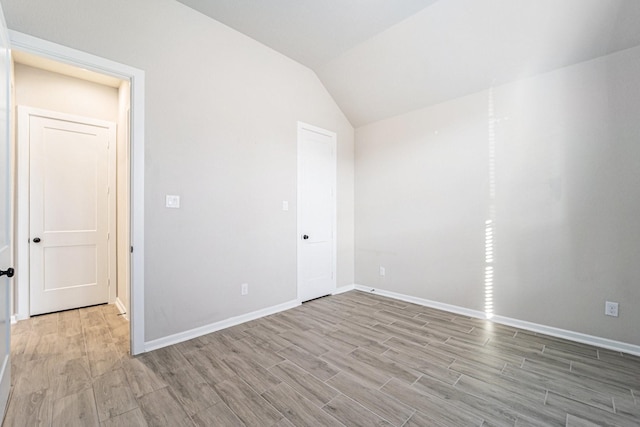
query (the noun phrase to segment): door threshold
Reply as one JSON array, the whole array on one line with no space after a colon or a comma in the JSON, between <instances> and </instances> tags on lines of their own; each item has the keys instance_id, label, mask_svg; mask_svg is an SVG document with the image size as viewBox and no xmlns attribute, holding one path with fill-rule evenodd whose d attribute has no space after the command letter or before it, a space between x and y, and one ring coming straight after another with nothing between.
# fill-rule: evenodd
<instances>
[{"instance_id":1,"label":"door threshold","mask_svg":"<svg viewBox=\"0 0 640 427\"><path fill-rule=\"evenodd\" d=\"M331 294L326 294L328 295L325 295L318 297L305 301L304 301L300 304L305 304L309 302L315 301L321 299L331 296Z\"/></svg>"}]
</instances>

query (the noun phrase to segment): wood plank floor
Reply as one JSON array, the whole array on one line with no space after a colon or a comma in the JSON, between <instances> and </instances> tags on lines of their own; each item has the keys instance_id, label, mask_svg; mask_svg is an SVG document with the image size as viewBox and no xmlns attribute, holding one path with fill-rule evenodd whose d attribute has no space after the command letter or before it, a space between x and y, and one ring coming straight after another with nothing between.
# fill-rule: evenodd
<instances>
[{"instance_id":1,"label":"wood plank floor","mask_svg":"<svg viewBox=\"0 0 640 427\"><path fill-rule=\"evenodd\" d=\"M357 291L308 302L300 307L136 357L128 357L128 325L113 306L100 306L32 318L13 326L13 388L4 426L433 426L640 426L640 358L507 327Z\"/></svg>"}]
</instances>

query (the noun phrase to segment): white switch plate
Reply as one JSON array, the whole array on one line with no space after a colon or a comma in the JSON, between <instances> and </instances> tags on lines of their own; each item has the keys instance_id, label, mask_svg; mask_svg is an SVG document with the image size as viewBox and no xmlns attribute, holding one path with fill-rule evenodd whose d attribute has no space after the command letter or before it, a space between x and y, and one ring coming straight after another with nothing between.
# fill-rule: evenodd
<instances>
[{"instance_id":1,"label":"white switch plate","mask_svg":"<svg viewBox=\"0 0 640 427\"><path fill-rule=\"evenodd\" d=\"M180 206L180 196L176 195L166 195L166 207L169 208L179 208Z\"/></svg>"},{"instance_id":2,"label":"white switch plate","mask_svg":"<svg viewBox=\"0 0 640 427\"><path fill-rule=\"evenodd\" d=\"M247 295L248 293L248 285L249 284L245 283L241 285L241 295Z\"/></svg>"},{"instance_id":3,"label":"white switch plate","mask_svg":"<svg viewBox=\"0 0 640 427\"><path fill-rule=\"evenodd\" d=\"M384 277L386 275L386 271L385 267L380 266L379 273L381 277Z\"/></svg>"},{"instance_id":4,"label":"white switch plate","mask_svg":"<svg viewBox=\"0 0 640 427\"><path fill-rule=\"evenodd\" d=\"M283 211L287 211L289 210L289 206L288 201L283 201L282 204L282 209Z\"/></svg>"}]
</instances>

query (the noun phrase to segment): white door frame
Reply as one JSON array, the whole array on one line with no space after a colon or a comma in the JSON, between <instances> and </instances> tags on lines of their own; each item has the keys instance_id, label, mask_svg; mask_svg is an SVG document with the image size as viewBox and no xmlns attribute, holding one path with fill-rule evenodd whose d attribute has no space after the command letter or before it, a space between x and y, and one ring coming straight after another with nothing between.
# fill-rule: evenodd
<instances>
[{"instance_id":1,"label":"white door frame","mask_svg":"<svg viewBox=\"0 0 640 427\"><path fill-rule=\"evenodd\" d=\"M4 75L0 84L0 90L2 101L0 105L0 123L4 124L3 135L0 135L0 150L5 152L0 168L4 169L0 173L4 175L6 188L2 191L7 203L6 209L3 215L7 217L0 222L0 227L6 228L6 242L0 242L4 246L0 248L3 253L0 268L9 269L14 262L13 251L14 238L12 230L13 224L13 180L11 175L13 168L13 151L10 137L11 121L12 115L9 109L11 96L10 85L10 56L8 35L6 31L7 26L2 8L0 4L0 64L1 70L0 75ZM3 333L4 337L0 344L0 418L5 416L11 389L11 353L10 349L11 339L11 328L9 321L11 302L11 288L14 284L13 280L8 277L1 277L0 282L0 306L0 313L2 317L0 328L4 329Z\"/></svg>"},{"instance_id":2,"label":"white door frame","mask_svg":"<svg viewBox=\"0 0 640 427\"><path fill-rule=\"evenodd\" d=\"M301 284L300 273L300 265L299 261L301 256L302 243L301 236L303 235L300 204L302 188L300 184L301 180L301 171L300 167L301 163L302 143L302 131L307 130L328 136L332 139L333 149L333 179L331 184L332 194L332 227L333 231L332 240L332 266L333 292L337 287L337 190L337 137L336 133L299 121L297 123L297 238L297 261L296 266L297 288L297 298L299 303L302 302L300 288Z\"/></svg>"},{"instance_id":3,"label":"white door frame","mask_svg":"<svg viewBox=\"0 0 640 427\"><path fill-rule=\"evenodd\" d=\"M145 76L144 71L87 53L18 32L9 30L10 44L12 48L53 60L130 81L131 88L130 183L131 188L130 205L130 235L133 252L131 256L130 289L130 318L131 354L139 354L144 352L144 187L144 156ZM22 315L30 311L24 309L22 300L18 312Z\"/></svg>"}]
</instances>

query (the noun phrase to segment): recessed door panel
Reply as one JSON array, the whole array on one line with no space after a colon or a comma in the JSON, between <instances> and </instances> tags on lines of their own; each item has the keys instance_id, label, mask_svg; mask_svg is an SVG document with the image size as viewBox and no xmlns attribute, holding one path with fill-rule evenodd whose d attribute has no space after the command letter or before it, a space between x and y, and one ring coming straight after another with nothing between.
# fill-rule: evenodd
<instances>
[{"instance_id":1,"label":"recessed door panel","mask_svg":"<svg viewBox=\"0 0 640 427\"><path fill-rule=\"evenodd\" d=\"M79 287L89 287L98 286L99 281L97 276L98 268L98 263L96 245L78 245L76 246L62 246L45 248L43 252L43 266L44 270L43 279L44 277L43 286L45 292Z\"/></svg>"},{"instance_id":2,"label":"recessed door panel","mask_svg":"<svg viewBox=\"0 0 640 427\"><path fill-rule=\"evenodd\" d=\"M99 158L104 154L97 135L74 132L56 127L47 127L43 130L45 142L42 147L44 151L42 158L43 176L43 208L44 232L64 230L97 230L98 186L106 183L100 181L103 173L101 169L104 159Z\"/></svg>"}]
</instances>

